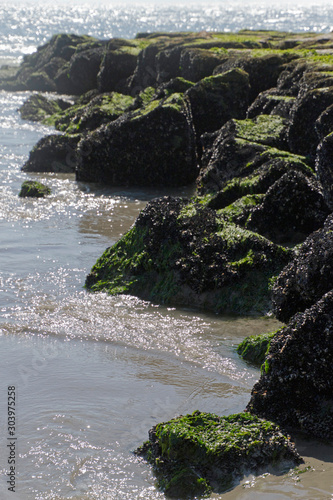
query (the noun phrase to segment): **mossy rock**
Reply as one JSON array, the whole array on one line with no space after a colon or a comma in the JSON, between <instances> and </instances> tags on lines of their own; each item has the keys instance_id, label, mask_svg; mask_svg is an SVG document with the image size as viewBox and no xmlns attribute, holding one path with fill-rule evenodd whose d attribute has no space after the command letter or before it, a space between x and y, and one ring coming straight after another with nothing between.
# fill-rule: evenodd
<instances>
[{"instance_id":1,"label":"mossy rock","mask_svg":"<svg viewBox=\"0 0 333 500\"><path fill-rule=\"evenodd\" d=\"M56 113L43 121L49 125L54 125L56 129L69 134L76 134L85 131L90 131L95 129L102 125L115 120L130 109L132 107L134 100L131 96L121 94L114 92L96 95L91 97L93 98L86 103L80 101L64 111Z\"/></svg>"},{"instance_id":2,"label":"mossy rock","mask_svg":"<svg viewBox=\"0 0 333 500\"><path fill-rule=\"evenodd\" d=\"M194 132L188 109L188 105L181 94L173 94L165 99L156 99L147 103L147 105L130 113L126 113L118 119L101 127L83 138L79 146L79 156L80 160L77 170L77 180L88 182L100 182L108 185L129 186L182 186L193 183L197 174L197 163Z\"/></svg>"},{"instance_id":3,"label":"mossy rock","mask_svg":"<svg viewBox=\"0 0 333 500\"><path fill-rule=\"evenodd\" d=\"M232 118L245 118L246 110L249 104L249 93L250 87L248 74L242 70L238 69L234 69L222 74L205 78L187 91L186 95L190 101L194 124L198 138L205 132L212 132L222 127L226 122Z\"/></svg>"},{"instance_id":4,"label":"mossy rock","mask_svg":"<svg viewBox=\"0 0 333 500\"><path fill-rule=\"evenodd\" d=\"M157 302L187 306L195 306L221 313L252 314L263 314L270 309L270 292L269 287L271 277L277 275L292 255L291 251L275 245L264 238L227 221L213 210L205 207L201 200L188 202L175 198L162 198L149 203L137 220L133 228L114 246L108 249L96 263L86 281L86 287L94 291L107 291L112 294L122 293L133 294Z\"/></svg>"},{"instance_id":5,"label":"mossy rock","mask_svg":"<svg viewBox=\"0 0 333 500\"><path fill-rule=\"evenodd\" d=\"M197 181L198 194L202 195L211 192L217 192L223 190L230 181L236 182L236 178L247 178L261 167L274 160L282 160L285 165L291 167L297 163L296 169L311 170L307 165L307 158L293 154L286 150L286 136L289 124L281 116L261 115L252 119L238 120L232 119L221 128L212 144L205 153L205 162L200 171Z\"/></svg>"},{"instance_id":6,"label":"mossy rock","mask_svg":"<svg viewBox=\"0 0 333 500\"><path fill-rule=\"evenodd\" d=\"M255 365L260 366L264 363L265 357L270 345L270 342L277 332L265 333L267 334L254 335L247 337L237 346L237 352L241 358Z\"/></svg>"},{"instance_id":7,"label":"mossy rock","mask_svg":"<svg viewBox=\"0 0 333 500\"><path fill-rule=\"evenodd\" d=\"M52 115L56 113L60 113L64 110L71 106L71 104L60 99L47 99L44 95L40 94L33 94L19 109L20 114L23 119L32 121L41 122L45 120Z\"/></svg>"},{"instance_id":8,"label":"mossy rock","mask_svg":"<svg viewBox=\"0 0 333 500\"><path fill-rule=\"evenodd\" d=\"M160 487L168 497L180 499L185 498L195 498L209 495L212 491L221 493L235 486L235 480L239 479L247 472L261 473L270 466L276 466L283 461L288 461L291 468L302 461L289 437L283 434L280 428L272 422L260 419L248 413L243 413L222 417L213 414L196 411L194 413L176 418L159 424L149 431L149 440L143 447L138 449L137 453L142 455L153 465Z\"/></svg>"},{"instance_id":9,"label":"mossy rock","mask_svg":"<svg viewBox=\"0 0 333 500\"><path fill-rule=\"evenodd\" d=\"M43 184L36 181L25 181L22 185L20 190L19 197L25 197L42 198L46 196L51 194L51 189L47 186Z\"/></svg>"}]
</instances>

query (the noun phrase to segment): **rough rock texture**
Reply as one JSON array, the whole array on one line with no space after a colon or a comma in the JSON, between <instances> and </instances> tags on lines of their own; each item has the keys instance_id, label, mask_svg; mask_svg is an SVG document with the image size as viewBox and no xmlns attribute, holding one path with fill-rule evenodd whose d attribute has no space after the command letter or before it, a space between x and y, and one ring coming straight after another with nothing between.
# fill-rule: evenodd
<instances>
[{"instance_id":1,"label":"rough rock texture","mask_svg":"<svg viewBox=\"0 0 333 500\"><path fill-rule=\"evenodd\" d=\"M314 178L310 178L302 173L293 170L285 174L272 185L267 192L264 197L261 204L253 210L245 227L264 235L273 241L281 243L291 242L296 243L304 240L308 235L322 226L330 211Z\"/></svg>"},{"instance_id":2,"label":"rough rock texture","mask_svg":"<svg viewBox=\"0 0 333 500\"><path fill-rule=\"evenodd\" d=\"M328 440L333 440L333 381L332 377L333 355L333 292L331 291L305 312L296 314L287 326L283 329L272 339L260 380L254 387L252 391L252 397L246 409L252 413L264 418L271 419L283 426L303 431L311 435Z\"/></svg>"},{"instance_id":3,"label":"rough rock texture","mask_svg":"<svg viewBox=\"0 0 333 500\"><path fill-rule=\"evenodd\" d=\"M68 134L73 134L90 131L94 130L104 124L110 123L132 108L134 100L131 96L119 94L115 92L107 93L94 95L84 94L79 101L65 111L56 113L47 120L44 120L47 124L52 125L57 129ZM86 96L89 99L85 101Z\"/></svg>"},{"instance_id":4,"label":"rough rock texture","mask_svg":"<svg viewBox=\"0 0 333 500\"><path fill-rule=\"evenodd\" d=\"M101 93L113 91L123 92L127 87L127 79L134 73L137 63L137 57L140 51L140 49L134 44L129 41L118 39L112 39L108 44L101 63L97 78L97 88Z\"/></svg>"},{"instance_id":5,"label":"rough rock texture","mask_svg":"<svg viewBox=\"0 0 333 500\"><path fill-rule=\"evenodd\" d=\"M72 104L61 99L55 99L51 100L46 98L43 94L32 94L29 98L19 109L22 119L27 120L35 121L39 122L52 115L60 112L70 107Z\"/></svg>"},{"instance_id":6,"label":"rough rock texture","mask_svg":"<svg viewBox=\"0 0 333 500\"><path fill-rule=\"evenodd\" d=\"M305 241L299 249L296 256L283 270L279 276L273 288L273 293L272 298L276 317L285 323L296 313L302 311L311 306L327 292L332 289L333 277L333 217L330 215L325 223L323 228L311 234Z\"/></svg>"},{"instance_id":7,"label":"rough rock texture","mask_svg":"<svg viewBox=\"0 0 333 500\"><path fill-rule=\"evenodd\" d=\"M318 151L316 161L316 172L319 179L321 183L323 189L323 193L326 201L331 210L333 209L333 166L332 162L333 154L333 133L331 133L319 144Z\"/></svg>"},{"instance_id":8,"label":"rough rock texture","mask_svg":"<svg viewBox=\"0 0 333 500\"><path fill-rule=\"evenodd\" d=\"M181 499L186 498L194 498L214 492L220 493L233 487L236 481L251 470L253 473L266 471L269 465L277 465L283 461L287 461L291 467L302 462L289 436L284 435L279 427L271 422L259 419L247 413L238 414L222 417L212 414L197 411L192 414L179 417L157 425L149 431L149 441L137 450L137 454L143 455L154 467L160 487L169 498Z\"/></svg>"},{"instance_id":9,"label":"rough rock texture","mask_svg":"<svg viewBox=\"0 0 333 500\"><path fill-rule=\"evenodd\" d=\"M90 48L103 46L104 42L100 42L93 38L88 36L81 36L65 34L53 35L49 42L38 48L36 52L30 55L25 56L24 60L15 78L7 83L4 88L16 90L57 91L63 91L56 85L57 76L64 72L65 67L69 71L71 66L70 61L72 57ZM68 93L75 93L73 88L67 87ZM90 81L91 75L88 76ZM67 77L67 81L71 80Z\"/></svg>"},{"instance_id":10,"label":"rough rock texture","mask_svg":"<svg viewBox=\"0 0 333 500\"><path fill-rule=\"evenodd\" d=\"M77 162L76 148L80 137L78 136L51 135L41 138L30 153L29 158L22 168L23 171L32 172L47 172L70 173L74 173Z\"/></svg>"},{"instance_id":11,"label":"rough rock texture","mask_svg":"<svg viewBox=\"0 0 333 500\"><path fill-rule=\"evenodd\" d=\"M319 141L318 136L315 129L316 121L319 117L333 102L333 87L327 88L317 88L308 92L295 101L291 115L292 123L289 130L289 144L291 151L297 154L308 155L314 158Z\"/></svg>"},{"instance_id":12,"label":"rough rock texture","mask_svg":"<svg viewBox=\"0 0 333 500\"><path fill-rule=\"evenodd\" d=\"M51 194L51 189L47 186L43 184L36 181L25 181L22 185L20 190L19 197L25 198L26 197L41 198Z\"/></svg>"},{"instance_id":13,"label":"rough rock texture","mask_svg":"<svg viewBox=\"0 0 333 500\"><path fill-rule=\"evenodd\" d=\"M282 151L285 144L286 124L283 118L276 116L262 115L253 119L241 120L230 120L220 130L210 150L205 152L204 164L197 179L197 185L199 194L219 191L225 187L226 182L235 177L244 177L250 175L256 169L268 161L280 156L293 160L289 153ZM277 148L281 148L280 152Z\"/></svg>"},{"instance_id":14,"label":"rough rock texture","mask_svg":"<svg viewBox=\"0 0 333 500\"><path fill-rule=\"evenodd\" d=\"M85 49L73 55L67 65L57 73L55 80L57 91L64 94L69 94L80 95L97 88L97 77L104 54L105 48L101 46Z\"/></svg>"},{"instance_id":15,"label":"rough rock texture","mask_svg":"<svg viewBox=\"0 0 333 500\"><path fill-rule=\"evenodd\" d=\"M162 198L149 203L141 213L132 229L114 246L108 249L96 263L86 281L86 287L94 291L105 290L111 293L128 293L165 303L196 306L220 312L229 312L241 314L255 314L267 312L270 307L270 297L269 286L271 277L278 274L284 265L291 257L291 252L274 244L254 233L245 230L218 217L215 211L204 207L198 203L190 203L178 198Z\"/></svg>"},{"instance_id":16,"label":"rough rock texture","mask_svg":"<svg viewBox=\"0 0 333 500\"><path fill-rule=\"evenodd\" d=\"M195 142L193 127L189 118L187 104L181 95L174 94L170 98L161 101L157 100L149 104L146 108L122 117L106 126L101 127L81 141L79 147L79 164L77 170L77 180L96 182L112 185L181 186L193 182L197 174Z\"/></svg>"},{"instance_id":17,"label":"rough rock texture","mask_svg":"<svg viewBox=\"0 0 333 500\"><path fill-rule=\"evenodd\" d=\"M235 69L220 75L205 78L187 91L186 95L190 101L194 125L198 138L205 132L212 132L222 127L230 118L245 118L246 110L249 104L249 92L250 88L249 83L248 74L239 69Z\"/></svg>"}]
</instances>

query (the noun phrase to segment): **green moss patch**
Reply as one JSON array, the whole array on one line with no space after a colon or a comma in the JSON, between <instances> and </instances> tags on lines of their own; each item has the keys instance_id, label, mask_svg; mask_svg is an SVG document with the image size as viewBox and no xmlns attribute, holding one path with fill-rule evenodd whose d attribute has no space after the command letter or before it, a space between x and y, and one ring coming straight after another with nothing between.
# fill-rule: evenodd
<instances>
[{"instance_id":1,"label":"green moss patch","mask_svg":"<svg viewBox=\"0 0 333 500\"><path fill-rule=\"evenodd\" d=\"M22 185L20 190L19 197L28 197L41 198L51 194L51 189L47 186L43 184L36 181L25 181Z\"/></svg>"},{"instance_id":2,"label":"green moss patch","mask_svg":"<svg viewBox=\"0 0 333 500\"><path fill-rule=\"evenodd\" d=\"M97 262L87 279L86 286L93 291L104 290L112 294L121 292L137 295L156 302L203 307L218 312L242 314L262 314L270 310L270 296L269 285L271 277L277 275L291 257L292 252L273 244L259 235L228 222L214 211L193 200L189 203L176 199L166 198L151 202L142 213L131 230L113 247L109 248Z\"/></svg>"},{"instance_id":3,"label":"green moss patch","mask_svg":"<svg viewBox=\"0 0 333 500\"><path fill-rule=\"evenodd\" d=\"M178 499L209 495L212 491L221 493L233 487L235 479L239 479L247 472L262 472L263 468L272 465L277 465L282 461L288 460L291 466L299 464L301 460L290 438L282 433L280 428L272 422L260 419L247 413L234 414L227 417L221 417L214 414L197 412L192 414L179 417L157 425L149 433L150 440L136 452L143 455L153 466L158 479L158 484L167 496Z\"/></svg>"},{"instance_id":4,"label":"green moss patch","mask_svg":"<svg viewBox=\"0 0 333 500\"><path fill-rule=\"evenodd\" d=\"M237 352L244 360L248 361L253 364L261 366L265 362L265 357L269 349L271 340L275 336L277 332L268 333L259 335L255 335L247 337L239 344L237 348Z\"/></svg>"}]
</instances>

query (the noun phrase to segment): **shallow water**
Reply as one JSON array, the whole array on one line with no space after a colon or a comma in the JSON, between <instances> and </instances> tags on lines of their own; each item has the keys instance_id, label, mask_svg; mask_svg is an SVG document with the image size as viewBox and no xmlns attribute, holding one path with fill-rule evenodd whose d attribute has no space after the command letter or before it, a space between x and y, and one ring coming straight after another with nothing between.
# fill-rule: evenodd
<instances>
[{"instance_id":1,"label":"shallow water","mask_svg":"<svg viewBox=\"0 0 333 500\"><path fill-rule=\"evenodd\" d=\"M85 276L102 252L128 230L147 201L162 194L191 195L192 189L169 191L107 189L101 186L76 183L73 175L47 174L25 174L20 170L30 150L40 137L54 131L44 126L20 120L17 109L30 94L0 92L0 376L1 386L0 409L0 499L54 500L58 499L103 500L163 499L164 495L156 489L150 467L132 453L147 437L147 432L154 424L197 409L224 415L243 410L249 400L251 388L259 376L259 371L238 358L234 347L247 335L276 330L279 325L274 319L220 317L195 310L158 306L129 296L111 297L104 294L88 294L83 287ZM89 32L97 36L128 36L151 27L158 29L198 29L210 20L214 29L224 29L244 27L244 10L230 6L222 25L218 8L188 12L173 8L163 17L157 9L129 10L126 17L121 9L110 17L107 10L97 12L78 7L60 11L53 6L34 9L27 5L16 10L8 6L1 11L4 28L0 34L0 60L16 62L54 32L63 31ZM296 498L311 500L332 498L333 448L329 444L297 440L298 447L309 470L301 474L294 471L281 475L275 471L255 477L246 477L230 492L212 497L227 500L259 498L273 500ZM16 493L8 492L6 482L8 469L7 386L16 386L17 464ZM22 181L36 178L52 187L51 197L37 200L20 199L18 195ZM268 19L276 20L274 26L278 28L284 23L282 14L256 10L247 17L266 27ZM312 26L318 23L318 31L328 30L330 19L329 10L322 10L326 25L313 15ZM310 15L301 9L297 25L307 31L309 24L299 22Z\"/></svg>"}]
</instances>

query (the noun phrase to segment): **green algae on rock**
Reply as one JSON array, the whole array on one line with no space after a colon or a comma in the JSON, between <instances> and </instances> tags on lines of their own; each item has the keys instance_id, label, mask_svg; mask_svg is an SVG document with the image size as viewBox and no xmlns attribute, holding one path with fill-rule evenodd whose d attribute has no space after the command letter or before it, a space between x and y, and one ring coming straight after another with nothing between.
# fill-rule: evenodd
<instances>
[{"instance_id":1,"label":"green algae on rock","mask_svg":"<svg viewBox=\"0 0 333 500\"><path fill-rule=\"evenodd\" d=\"M149 441L135 452L142 455L153 465L158 481L159 486L165 493L167 497L180 499L207 496L213 492L221 493L233 487L235 481L247 473L261 473L270 466L277 466L283 462L287 462L290 468L302 462L289 436L284 435L279 427L270 421L262 420L248 413L243 413L222 417L213 414L196 411L191 414L179 417L157 425L149 431Z\"/></svg>"},{"instance_id":2,"label":"green algae on rock","mask_svg":"<svg viewBox=\"0 0 333 500\"><path fill-rule=\"evenodd\" d=\"M26 197L41 198L51 194L51 189L47 186L37 181L25 181L22 185L20 190L19 197Z\"/></svg>"},{"instance_id":3,"label":"green algae on rock","mask_svg":"<svg viewBox=\"0 0 333 500\"><path fill-rule=\"evenodd\" d=\"M195 306L218 312L243 314L263 314L270 309L270 294L269 285L271 277L277 275L292 256L292 252L270 242L261 236L228 222L211 209L196 201L189 202L178 198L164 198L151 201L140 215L131 230L115 245L107 250L96 263L86 281L86 287L93 291L103 290L113 294L118 293L125 293L164 303Z\"/></svg>"},{"instance_id":4,"label":"green algae on rock","mask_svg":"<svg viewBox=\"0 0 333 500\"><path fill-rule=\"evenodd\" d=\"M172 94L169 98L152 100L144 107L122 116L118 119L99 128L81 140L78 150L79 161L76 172L76 177L78 181L99 182L109 185L164 186L183 186L193 183L197 174L197 168L195 140L193 125L190 119L188 104L181 94Z\"/></svg>"},{"instance_id":5,"label":"green algae on rock","mask_svg":"<svg viewBox=\"0 0 333 500\"><path fill-rule=\"evenodd\" d=\"M116 92L112 92L91 96L91 100L86 94L73 105L64 111L59 110L43 121L49 125L54 125L57 130L71 134L75 134L93 130L104 124L114 121L131 108L133 104L134 100L131 96L120 94ZM85 102L85 96L89 99L88 103Z\"/></svg>"},{"instance_id":6,"label":"green algae on rock","mask_svg":"<svg viewBox=\"0 0 333 500\"><path fill-rule=\"evenodd\" d=\"M278 332L265 333L267 334L254 335L247 337L237 346L237 353L245 360L253 364L261 366L265 359L266 353L267 353L272 339L276 334Z\"/></svg>"},{"instance_id":7,"label":"green algae on rock","mask_svg":"<svg viewBox=\"0 0 333 500\"><path fill-rule=\"evenodd\" d=\"M40 94L33 94L19 109L22 119L34 121L39 122L43 121L55 113L59 113L71 106L71 103L65 101L61 99L47 99L44 95Z\"/></svg>"}]
</instances>

